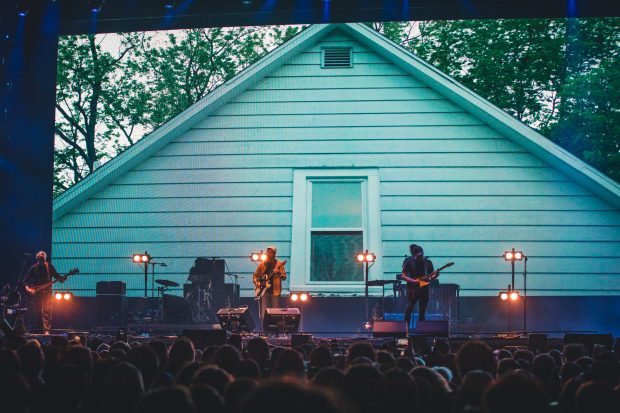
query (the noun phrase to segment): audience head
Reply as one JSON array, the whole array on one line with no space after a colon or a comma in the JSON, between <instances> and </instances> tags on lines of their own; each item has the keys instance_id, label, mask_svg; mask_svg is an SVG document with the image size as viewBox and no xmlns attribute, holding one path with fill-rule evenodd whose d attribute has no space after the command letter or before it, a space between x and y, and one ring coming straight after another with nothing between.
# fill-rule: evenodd
<instances>
[{"instance_id":1,"label":"audience head","mask_svg":"<svg viewBox=\"0 0 620 413\"><path fill-rule=\"evenodd\" d=\"M544 413L547 408L547 398L542 388L528 372L516 371L504 375L488 388L483 397L483 403L488 413Z\"/></svg>"},{"instance_id":2,"label":"audience head","mask_svg":"<svg viewBox=\"0 0 620 413\"><path fill-rule=\"evenodd\" d=\"M244 413L266 412L273 413L288 413L292 412L299 413L339 413L344 412L343 407L332 395L317 388L302 385L301 383L293 381L272 381L258 387L246 400L243 404L239 412Z\"/></svg>"},{"instance_id":3,"label":"audience head","mask_svg":"<svg viewBox=\"0 0 620 413\"><path fill-rule=\"evenodd\" d=\"M462 377L470 371L477 370L481 370L486 371L494 375L496 374L496 361L492 349L485 343L477 340L473 340L463 344L458 350L456 358L456 363L459 373Z\"/></svg>"},{"instance_id":4,"label":"audience head","mask_svg":"<svg viewBox=\"0 0 620 413\"><path fill-rule=\"evenodd\" d=\"M212 366L203 366L198 369L194 375L193 384L205 384L210 386L213 388L222 396L224 395L228 386L232 381L232 377L224 370L218 367Z\"/></svg>"},{"instance_id":5,"label":"audience head","mask_svg":"<svg viewBox=\"0 0 620 413\"><path fill-rule=\"evenodd\" d=\"M195 349L192 341L184 337L181 337L172 344L168 353L168 371L173 374L175 374L185 365L194 361L194 353Z\"/></svg>"},{"instance_id":6,"label":"audience head","mask_svg":"<svg viewBox=\"0 0 620 413\"><path fill-rule=\"evenodd\" d=\"M196 413L195 407L190 394L187 388L182 386L173 386L169 387L163 387L155 389L145 395L139 403L135 411L137 413Z\"/></svg>"},{"instance_id":7,"label":"audience head","mask_svg":"<svg viewBox=\"0 0 620 413\"><path fill-rule=\"evenodd\" d=\"M235 373L236 370L241 360L241 356L237 348L229 344L221 346L216 352L214 360L216 365L231 374Z\"/></svg>"},{"instance_id":8,"label":"audience head","mask_svg":"<svg viewBox=\"0 0 620 413\"><path fill-rule=\"evenodd\" d=\"M268 365L270 355L269 350L269 346L266 340L260 337L256 337L249 340L246 346L246 353L247 357L257 362L261 369L265 369Z\"/></svg>"},{"instance_id":9,"label":"audience head","mask_svg":"<svg viewBox=\"0 0 620 413\"><path fill-rule=\"evenodd\" d=\"M367 343L355 343L348 348L347 355L347 360L348 364L350 364L360 357L364 357L368 358L372 362L376 362L376 357L375 352L371 344Z\"/></svg>"},{"instance_id":10,"label":"audience head","mask_svg":"<svg viewBox=\"0 0 620 413\"><path fill-rule=\"evenodd\" d=\"M283 349L278 356L275 363L273 371L273 376L293 376L302 379L306 377L305 367L302 355L297 350L291 349Z\"/></svg>"}]
</instances>

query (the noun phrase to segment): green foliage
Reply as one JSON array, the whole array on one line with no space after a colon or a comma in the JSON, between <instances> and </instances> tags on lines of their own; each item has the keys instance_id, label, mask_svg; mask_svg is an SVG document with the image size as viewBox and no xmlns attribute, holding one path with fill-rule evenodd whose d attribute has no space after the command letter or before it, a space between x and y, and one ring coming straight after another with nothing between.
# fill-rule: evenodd
<instances>
[{"instance_id":1,"label":"green foliage","mask_svg":"<svg viewBox=\"0 0 620 413\"><path fill-rule=\"evenodd\" d=\"M59 39L56 107L57 111L54 168L54 194L59 194L88 175L101 163L111 159L149 133L202 98L273 48L295 35L301 27L284 26L280 27L254 27L199 29L159 33L129 33L113 35L100 35L66 36Z\"/></svg>"},{"instance_id":2,"label":"green foliage","mask_svg":"<svg viewBox=\"0 0 620 413\"><path fill-rule=\"evenodd\" d=\"M569 151L619 181L620 120L618 116L620 106L618 83L618 58L620 54L620 18L593 18L589 19L528 19L412 22L408 26L384 24L375 28L523 122L536 129ZM416 34L404 36L405 32Z\"/></svg>"}]
</instances>

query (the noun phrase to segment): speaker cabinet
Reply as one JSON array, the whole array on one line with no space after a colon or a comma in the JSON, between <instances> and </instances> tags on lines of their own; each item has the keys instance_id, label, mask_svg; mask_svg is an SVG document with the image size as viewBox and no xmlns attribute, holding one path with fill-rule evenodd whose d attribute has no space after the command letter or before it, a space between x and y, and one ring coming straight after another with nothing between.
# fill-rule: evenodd
<instances>
[{"instance_id":1,"label":"speaker cabinet","mask_svg":"<svg viewBox=\"0 0 620 413\"><path fill-rule=\"evenodd\" d=\"M121 281L100 281L96 283L96 295L126 295L126 284Z\"/></svg>"},{"instance_id":2,"label":"speaker cabinet","mask_svg":"<svg viewBox=\"0 0 620 413\"><path fill-rule=\"evenodd\" d=\"M547 341L547 334L533 333L529 335L529 350L530 350L536 353L538 352L542 352L546 351L548 346Z\"/></svg>"},{"instance_id":3,"label":"speaker cabinet","mask_svg":"<svg viewBox=\"0 0 620 413\"><path fill-rule=\"evenodd\" d=\"M96 306L97 324L101 327L123 327L126 325L127 303L127 297L124 295L96 295Z\"/></svg>"},{"instance_id":4,"label":"speaker cabinet","mask_svg":"<svg viewBox=\"0 0 620 413\"><path fill-rule=\"evenodd\" d=\"M402 338L406 336L406 321L375 321L373 327L373 337L397 337Z\"/></svg>"},{"instance_id":5,"label":"speaker cabinet","mask_svg":"<svg viewBox=\"0 0 620 413\"><path fill-rule=\"evenodd\" d=\"M217 317L220 324L223 329L232 332L251 332L255 330L256 325L254 320L248 307L240 307L236 308L223 308L217 311Z\"/></svg>"},{"instance_id":6,"label":"speaker cabinet","mask_svg":"<svg viewBox=\"0 0 620 413\"><path fill-rule=\"evenodd\" d=\"M417 321L415 330L415 334L420 334L429 336L434 337L449 337L449 320L434 320L432 321L428 320L426 321Z\"/></svg>"}]
</instances>

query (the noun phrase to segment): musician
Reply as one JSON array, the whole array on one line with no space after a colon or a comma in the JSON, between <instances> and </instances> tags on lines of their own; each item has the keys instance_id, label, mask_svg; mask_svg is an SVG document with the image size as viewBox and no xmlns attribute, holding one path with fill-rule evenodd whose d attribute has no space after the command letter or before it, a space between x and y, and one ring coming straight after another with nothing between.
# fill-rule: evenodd
<instances>
[{"instance_id":1,"label":"musician","mask_svg":"<svg viewBox=\"0 0 620 413\"><path fill-rule=\"evenodd\" d=\"M425 315L429 300L429 285L420 288L420 278L433 273L434 269L432 261L428 259L424 256L424 251L422 247L412 243L410 246L411 257L407 257L403 262L401 279L407 282L407 305L404 317L408 329L414 305L419 301L419 321L425 321Z\"/></svg>"},{"instance_id":2,"label":"musician","mask_svg":"<svg viewBox=\"0 0 620 413\"><path fill-rule=\"evenodd\" d=\"M35 287L50 282L53 278L61 282L65 281L67 277L60 275L52 264L47 261L47 254L43 251L39 251L36 255L36 263L30 267L24 277L23 281L26 286ZM52 315L51 311L52 303L52 289L50 285L50 288L44 290L37 294L33 299L33 304L32 308L35 325L41 326L44 333L48 333L51 328L51 319Z\"/></svg>"},{"instance_id":3,"label":"musician","mask_svg":"<svg viewBox=\"0 0 620 413\"><path fill-rule=\"evenodd\" d=\"M269 246L266 250L267 259L258 265L253 275L253 280L255 287L260 287L265 280L270 280L271 285L260 299L259 304L259 316L262 320L266 308L280 307L280 299L282 288L282 281L286 279L286 273L283 262L276 259L277 249L275 246Z\"/></svg>"}]
</instances>

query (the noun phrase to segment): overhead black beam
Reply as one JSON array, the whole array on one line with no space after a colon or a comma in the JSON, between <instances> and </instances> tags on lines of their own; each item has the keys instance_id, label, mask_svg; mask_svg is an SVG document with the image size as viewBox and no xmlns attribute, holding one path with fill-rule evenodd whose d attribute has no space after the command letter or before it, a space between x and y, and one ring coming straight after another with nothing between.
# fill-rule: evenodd
<instances>
[{"instance_id":1,"label":"overhead black beam","mask_svg":"<svg viewBox=\"0 0 620 413\"><path fill-rule=\"evenodd\" d=\"M176 0L175 9L171 11L164 8L164 0L105 0L100 12L95 15L91 11L92 3L87 0L35 0L33 7L41 7L47 3L54 1L59 5L59 34L66 34L172 29L196 27L210 27L283 24L302 24L336 22L386 21L405 20L439 20L448 19L586 17L620 16L620 2L605 0L253 0L252 6L243 6L240 0Z\"/></svg>"}]
</instances>

